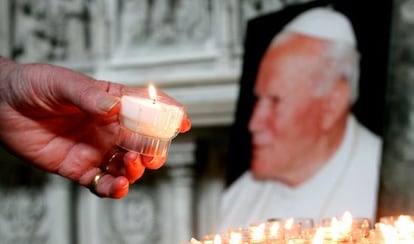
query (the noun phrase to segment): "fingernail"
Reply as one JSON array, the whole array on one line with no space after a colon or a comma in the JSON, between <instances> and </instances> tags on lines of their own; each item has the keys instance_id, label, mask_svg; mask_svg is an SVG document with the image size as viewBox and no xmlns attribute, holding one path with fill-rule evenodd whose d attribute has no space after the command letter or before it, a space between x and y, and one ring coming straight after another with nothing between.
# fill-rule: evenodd
<instances>
[{"instance_id":1,"label":"fingernail","mask_svg":"<svg viewBox=\"0 0 414 244\"><path fill-rule=\"evenodd\" d=\"M97 105L99 109L105 112L109 112L110 111L119 103L119 99L115 97L109 96L107 96L99 101Z\"/></svg>"}]
</instances>

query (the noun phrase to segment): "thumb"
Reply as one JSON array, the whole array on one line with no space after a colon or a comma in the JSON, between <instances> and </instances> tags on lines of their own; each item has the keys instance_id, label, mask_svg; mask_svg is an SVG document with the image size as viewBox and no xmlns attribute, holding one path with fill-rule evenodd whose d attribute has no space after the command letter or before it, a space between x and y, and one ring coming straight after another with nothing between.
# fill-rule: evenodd
<instances>
[{"instance_id":1,"label":"thumb","mask_svg":"<svg viewBox=\"0 0 414 244\"><path fill-rule=\"evenodd\" d=\"M96 101L96 108L97 108L99 113L107 113L111 114L119 110L118 108L120 103L120 99L118 97L110 96L112 95L108 95L100 98Z\"/></svg>"},{"instance_id":2,"label":"thumb","mask_svg":"<svg viewBox=\"0 0 414 244\"><path fill-rule=\"evenodd\" d=\"M112 113L117 111L120 103L120 98L116 96L109 93L108 91L111 90L111 86L120 86L109 82L96 81L91 84L90 82L84 89L80 89L80 92L75 92L74 103L80 108L85 111L96 114L105 114Z\"/></svg>"},{"instance_id":3,"label":"thumb","mask_svg":"<svg viewBox=\"0 0 414 244\"><path fill-rule=\"evenodd\" d=\"M26 72L30 80L33 77L41 77L37 80L47 80L51 85L51 90L40 92L40 94L53 94L52 98L62 98L71 104L88 113L104 115L114 110L114 109L120 101L119 97L121 96L123 87L121 84L105 81L97 80L84 74L62 67L50 65L33 65L26 68L31 72ZM39 82L38 89L44 89L48 87Z\"/></svg>"},{"instance_id":4,"label":"thumb","mask_svg":"<svg viewBox=\"0 0 414 244\"><path fill-rule=\"evenodd\" d=\"M95 82L82 83L78 84L71 92L70 100L77 106L84 111L94 114L98 114L100 115L116 113L119 110L120 104L121 85L109 82L101 81L93 81Z\"/></svg>"}]
</instances>

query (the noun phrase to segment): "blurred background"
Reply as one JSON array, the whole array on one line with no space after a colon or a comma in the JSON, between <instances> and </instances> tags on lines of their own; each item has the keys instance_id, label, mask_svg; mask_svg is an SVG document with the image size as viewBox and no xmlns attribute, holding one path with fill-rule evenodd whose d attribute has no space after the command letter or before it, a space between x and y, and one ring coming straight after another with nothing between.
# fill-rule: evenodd
<instances>
[{"instance_id":1,"label":"blurred background","mask_svg":"<svg viewBox=\"0 0 414 244\"><path fill-rule=\"evenodd\" d=\"M242 74L245 35L248 21L254 18L273 13L294 5L314 2L302 0L0 0L0 54L20 62L40 62L57 64L85 73L95 78L136 86L145 86L151 82L186 106L193 123L193 130L174 139L166 165L158 171L147 171L144 177L133 186L128 196L121 200L100 199L78 186L60 177L40 172L4 151L0 151L0 243L41 243L78 244L135 243L173 244L208 234L214 222L219 194L232 178L236 177L246 167L230 161L229 146L238 136L231 132L238 113L244 109L237 103L240 93L240 78ZM365 110L356 108L362 119L371 124L373 118L377 122L373 130L384 137L384 147L379 212L380 216L401 213L414 214L414 181L411 176L414 171L414 37L414 0L383 0L364 3L349 1L353 9L359 9L359 21L367 20L372 27L380 30L382 63L377 66L383 80L372 80L366 93L375 93L376 97L369 105L376 113L374 118Z\"/></svg>"}]
</instances>

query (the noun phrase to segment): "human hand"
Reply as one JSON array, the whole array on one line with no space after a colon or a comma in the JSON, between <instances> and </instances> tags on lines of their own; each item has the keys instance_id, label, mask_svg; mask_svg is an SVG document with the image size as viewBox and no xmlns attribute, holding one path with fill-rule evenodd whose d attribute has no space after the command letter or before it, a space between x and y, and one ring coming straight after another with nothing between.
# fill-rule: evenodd
<instances>
[{"instance_id":1,"label":"human hand","mask_svg":"<svg viewBox=\"0 0 414 244\"><path fill-rule=\"evenodd\" d=\"M115 154L111 153L115 146L115 140L119 129L118 114L120 107L119 98L125 90L145 88L134 88L126 87L120 84L95 80L87 76L65 68L43 64L17 64L0 57L0 140L10 151L23 158L35 166L46 171L58 174L87 187L94 185L93 191L100 197L122 198L127 195L130 185L142 176L146 168L157 169L165 163L166 158L157 158L147 157L131 152L119 151ZM180 133L190 130L191 123L187 115L183 120ZM111 161L108 165L108 157L114 157ZM170 103L176 103L172 98Z\"/></svg>"}]
</instances>

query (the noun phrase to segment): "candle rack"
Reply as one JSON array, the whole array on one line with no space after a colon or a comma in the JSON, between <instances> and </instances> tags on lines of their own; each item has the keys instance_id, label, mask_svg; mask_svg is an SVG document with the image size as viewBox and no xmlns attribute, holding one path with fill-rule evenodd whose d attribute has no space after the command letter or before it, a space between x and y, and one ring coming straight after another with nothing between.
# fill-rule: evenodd
<instances>
[{"instance_id":1,"label":"candle rack","mask_svg":"<svg viewBox=\"0 0 414 244\"><path fill-rule=\"evenodd\" d=\"M316 225L312 219L296 219L292 218L286 219L272 219L262 223L252 224L245 228L231 228L227 232L219 234L211 234L204 237L199 241L193 238L188 242L181 243L184 244L414 244L414 216L405 215L382 217L379 222L372 225L371 221L367 218L354 219L347 211L341 218L324 219Z\"/></svg>"}]
</instances>

